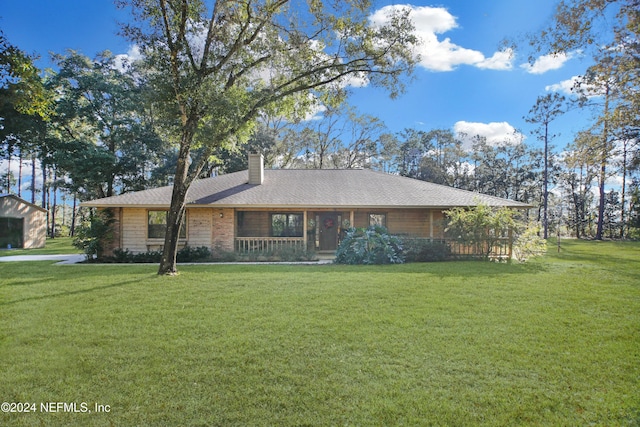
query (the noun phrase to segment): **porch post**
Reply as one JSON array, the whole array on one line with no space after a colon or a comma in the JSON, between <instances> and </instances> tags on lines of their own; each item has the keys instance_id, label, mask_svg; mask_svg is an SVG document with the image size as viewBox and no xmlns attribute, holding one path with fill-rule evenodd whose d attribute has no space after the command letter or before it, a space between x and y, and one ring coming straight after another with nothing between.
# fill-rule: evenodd
<instances>
[{"instance_id":1,"label":"porch post","mask_svg":"<svg viewBox=\"0 0 640 427\"><path fill-rule=\"evenodd\" d=\"M307 236L308 228L308 214L307 210L303 210L303 247L304 251L307 251L308 245L308 234Z\"/></svg>"},{"instance_id":2,"label":"porch post","mask_svg":"<svg viewBox=\"0 0 640 427\"><path fill-rule=\"evenodd\" d=\"M354 222L354 210L351 210L350 213L350 228L354 228L355 227Z\"/></svg>"},{"instance_id":3,"label":"porch post","mask_svg":"<svg viewBox=\"0 0 640 427\"><path fill-rule=\"evenodd\" d=\"M433 224L433 209L430 209L429 212L429 235L432 240L434 237L434 232L433 234L434 229Z\"/></svg>"},{"instance_id":4,"label":"porch post","mask_svg":"<svg viewBox=\"0 0 640 427\"><path fill-rule=\"evenodd\" d=\"M508 259L511 260L513 255L513 229L510 227L508 231Z\"/></svg>"}]
</instances>

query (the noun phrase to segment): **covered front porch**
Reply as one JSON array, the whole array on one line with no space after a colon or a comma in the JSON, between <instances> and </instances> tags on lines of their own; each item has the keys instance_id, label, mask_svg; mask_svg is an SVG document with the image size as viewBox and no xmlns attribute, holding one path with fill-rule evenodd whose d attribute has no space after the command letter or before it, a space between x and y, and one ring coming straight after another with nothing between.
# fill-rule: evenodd
<instances>
[{"instance_id":1,"label":"covered front porch","mask_svg":"<svg viewBox=\"0 0 640 427\"><path fill-rule=\"evenodd\" d=\"M357 209L318 209L296 210L273 209L251 210L235 210L235 221L234 252L241 254L263 254L276 255L285 252L304 252L333 257L347 230L352 227L363 228L373 225L384 226L392 234L408 238L445 244L451 256L455 258L474 258L488 255L491 259L510 259L512 252L512 236L496 239L491 248L484 246L462 244L444 237L444 216L441 210L429 209L375 209L359 208Z\"/></svg>"},{"instance_id":2,"label":"covered front porch","mask_svg":"<svg viewBox=\"0 0 640 427\"><path fill-rule=\"evenodd\" d=\"M313 210L292 211L288 210L237 210L236 215L236 232L234 248L237 253L266 252L275 252L285 250L322 252L334 252L337 248L344 233L355 221L355 211Z\"/></svg>"},{"instance_id":3,"label":"covered front porch","mask_svg":"<svg viewBox=\"0 0 640 427\"><path fill-rule=\"evenodd\" d=\"M436 210L420 209L387 209L365 208L343 209L321 209L316 208L299 210L287 209L235 209L235 222L234 251L245 254L255 252L276 252L284 250L303 251L321 253L334 253L348 229L352 227L367 227L371 225L385 226L391 233L411 235L426 238L442 238L442 213Z\"/></svg>"}]
</instances>

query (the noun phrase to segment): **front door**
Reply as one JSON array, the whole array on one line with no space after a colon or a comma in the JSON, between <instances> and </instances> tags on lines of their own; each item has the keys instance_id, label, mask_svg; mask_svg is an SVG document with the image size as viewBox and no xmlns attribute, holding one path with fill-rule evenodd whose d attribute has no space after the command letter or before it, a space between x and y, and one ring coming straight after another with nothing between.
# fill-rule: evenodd
<instances>
[{"instance_id":1,"label":"front door","mask_svg":"<svg viewBox=\"0 0 640 427\"><path fill-rule=\"evenodd\" d=\"M333 213L320 214L320 221L318 225L320 233L319 242L319 249L322 251L334 251L337 249L338 233L339 224L337 215Z\"/></svg>"}]
</instances>

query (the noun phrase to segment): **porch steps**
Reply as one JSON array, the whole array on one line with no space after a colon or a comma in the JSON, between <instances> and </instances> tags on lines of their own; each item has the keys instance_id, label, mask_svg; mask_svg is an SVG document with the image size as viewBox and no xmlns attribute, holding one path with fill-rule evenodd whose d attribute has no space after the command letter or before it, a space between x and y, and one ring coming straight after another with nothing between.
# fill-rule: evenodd
<instances>
[{"instance_id":1,"label":"porch steps","mask_svg":"<svg viewBox=\"0 0 640 427\"><path fill-rule=\"evenodd\" d=\"M316 258L320 261L332 261L334 260L336 255L334 251L323 251L321 252L317 252L316 254Z\"/></svg>"}]
</instances>

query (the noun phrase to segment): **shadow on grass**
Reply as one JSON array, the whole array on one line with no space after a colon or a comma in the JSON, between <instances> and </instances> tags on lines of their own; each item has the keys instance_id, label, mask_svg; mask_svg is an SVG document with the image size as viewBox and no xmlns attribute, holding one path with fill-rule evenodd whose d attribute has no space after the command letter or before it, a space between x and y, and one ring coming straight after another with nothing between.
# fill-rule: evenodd
<instances>
[{"instance_id":1,"label":"shadow on grass","mask_svg":"<svg viewBox=\"0 0 640 427\"><path fill-rule=\"evenodd\" d=\"M548 265L540 261L534 261L525 263L509 262L494 262L477 260L471 261L454 261L434 263L407 264L408 269L407 273L423 273L432 274L441 277L457 277L461 276L470 277L485 277L509 275L528 275L542 273L548 271Z\"/></svg>"},{"instance_id":2,"label":"shadow on grass","mask_svg":"<svg viewBox=\"0 0 640 427\"><path fill-rule=\"evenodd\" d=\"M566 240L561 241L559 253L553 242L553 248L550 244L549 256L558 260L567 261L587 262L609 267L613 265L617 269L623 269L628 268L631 270L637 269L638 263L638 259L640 259L640 246L639 242L601 241Z\"/></svg>"},{"instance_id":3,"label":"shadow on grass","mask_svg":"<svg viewBox=\"0 0 640 427\"><path fill-rule=\"evenodd\" d=\"M11 287L26 286L37 285L45 281L52 280L56 279L52 276L44 278L28 278L16 280L12 280L6 283L0 284L0 288L3 287Z\"/></svg>"},{"instance_id":4,"label":"shadow on grass","mask_svg":"<svg viewBox=\"0 0 640 427\"><path fill-rule=\"evenodd\" d=\"M97 286L90 288L71 291L66 291L52 294L30 297L0 303L0 306L6 306L13 305L24 302L31 302L69 296L86 294L98 291L121 287L140 282L139 278L118 283L108 284L110 285Z\"/></svg>"},{"instance_id":5,"label":"shadow on grass","mask_svg":"<svg viewBox=\"0 0 640 427\"><path fill-rule=\"evenodd\" d=\"M503 275L530 275L544 272L548 270L548 265L543 261L535 261L521 264L513 262L509 263L502 263L482 261L447 261L443 262L414 263L379 265L346 265L342 264L310 265L240 265L198 266L193 265L182 267L178 271L198 272L209 271L213 273L258 273L268 275L281 275L286 273L301 274L323 275L361 273L381 275L410 274L425 274L440 277L487 277Z\"/></svg>"}]
</instances>

